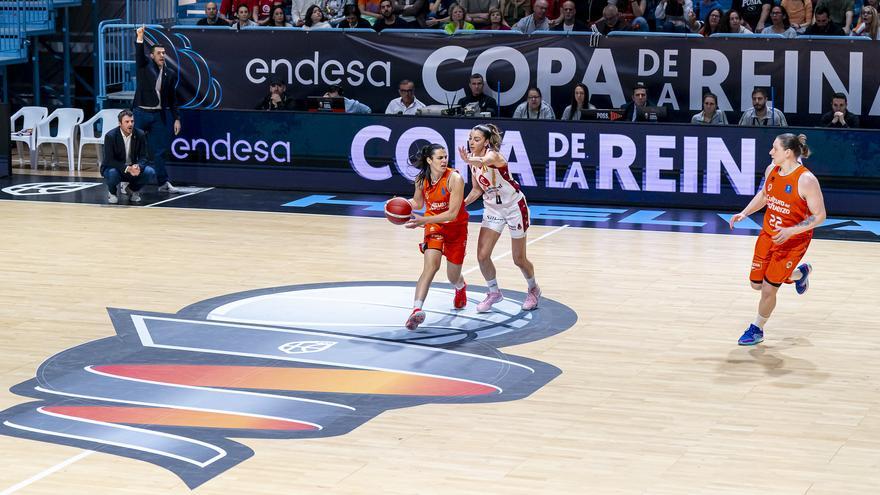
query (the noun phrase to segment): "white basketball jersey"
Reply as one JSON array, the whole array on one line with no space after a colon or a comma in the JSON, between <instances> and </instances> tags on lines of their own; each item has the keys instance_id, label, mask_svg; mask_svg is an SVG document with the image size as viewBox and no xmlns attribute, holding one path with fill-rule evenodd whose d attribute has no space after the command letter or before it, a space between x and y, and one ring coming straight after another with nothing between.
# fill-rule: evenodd
<instances>
[{"instance_id":1,"label":"white basketball jersey","mask_svg":"<svg viewBox=\"0 0 880 495\"><path fill-rule=\"evenodd\" d=\"M472 166L471 170L483 190L483 200L485 204L490 204L509 205L518 202L522 197L520 186L514 178L510 175L509 169L506 165L500 168L484 167Z\"/></svg>"}]
</instances>

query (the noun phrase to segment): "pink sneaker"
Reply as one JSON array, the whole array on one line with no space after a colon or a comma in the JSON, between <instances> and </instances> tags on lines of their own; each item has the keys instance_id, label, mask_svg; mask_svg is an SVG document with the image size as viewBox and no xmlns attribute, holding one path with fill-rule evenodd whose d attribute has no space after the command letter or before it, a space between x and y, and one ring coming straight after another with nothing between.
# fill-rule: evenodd
<instances>
[{"instance_id":1,"label":"pink sneaker","mask_svg":"<svg viewBox=\"0 0 880 495\"><path fill-rule=\"evenodd\" d=\"M491 292L487 293L485 299L476 306L477 312L482 313L489 312L494 304L499 302L504 299L502 293L499 291L495 292Z\"/></svg>"},{"instance_id":2,"label":"pink sneaker","mask_svg":"<svg viewBox=\"0 0 880 495\"><path fill-rule=\"evenodd\" d=\"M522 310L526 311L530 311L536 309L538 305L541 294L540 287L536 286L533 288L528 290L527 296L522 306Z\"/></svg>"},{"instance_id":3,"label":"pink sneaker","mask_svg":"<svg viewBox=\"0 0 880 495\"><path fill-rule=\"evenodd\" d=\"M411 314L406 321L405 326L408 330L413 331L417 329L420 324L424 322L426 318L426 312L419 308L415 308Z\"/></svg>"}]
</instances>

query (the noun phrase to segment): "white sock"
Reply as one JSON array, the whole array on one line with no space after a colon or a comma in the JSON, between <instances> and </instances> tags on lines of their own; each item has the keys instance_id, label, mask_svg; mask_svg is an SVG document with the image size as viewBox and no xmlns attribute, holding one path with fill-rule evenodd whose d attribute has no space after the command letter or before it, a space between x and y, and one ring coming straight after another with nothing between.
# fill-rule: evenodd
<instances>
[{"instance_id":1,"label":"white sock","mask_svg":"<svg viewBox=\"0 0 880 495\"><path fill-rule=\"evenodd\" d=\"M798 268L796 268L792 273L789 278L793 281L797 281L803 278L803 272Z\"/></svg>"},{"instance_id":2,"label":"white sock","mask_svg":"<svg viewBox=\"0 0 880 495\"><path fill-rule=\"evenodd\" d=\"M497 282L497 279L494 279L490 280L486 280L489 291L490 292L500 292L500 289Z\"/></svg>"},{"instance_id":3,"label":"white sock","mask_svg":"<svg viewBox=\"0 0 880 495\"><path fill-rule=\"evenodd\" d=\"M526 278L527 284L528 284L528 288L531 289L535 288L537 285L534 277L530 278Z\"/></svg>"},{"instance_id":4,"label":"white sock","mask_svg":"<svg viewBox=\"0 0 880 495\"><path fill-rule=\"evenodd\" d=\"M465 285L465 283L463 279L460 279L459 282L455 283L454 286L456 290L458 290L462 289Z\"/></svg>"},{"instance_id":5,"label":"white sock","mask_svg":"<svg viewBox=\"0 0 880 495\"><path fill-rule=\"evenodd\" d=\"M759 328L763 329L764 325L765 325L769 318L770 317L764 317L759 314L757 314L757 316L753 324Z\"/></svg>"},{"instance_id":6,"label":"white sock","mask_svg":"<svg viewBox=\"0 0 880 495\"><path fill-rule=\"evenodd\" d=\"M415 299L413 305L415 310L416 309L421 309L424 303L424 301L422 300Z\"/></svg>"}]
</instances>

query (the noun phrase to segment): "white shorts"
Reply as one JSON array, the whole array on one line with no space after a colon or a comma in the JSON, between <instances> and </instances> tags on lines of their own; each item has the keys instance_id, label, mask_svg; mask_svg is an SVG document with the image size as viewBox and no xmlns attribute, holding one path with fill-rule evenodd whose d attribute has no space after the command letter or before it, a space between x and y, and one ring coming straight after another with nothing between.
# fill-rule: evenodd
<instances>
[{"instance_id":1,"label":"white shorts","mask_svg":"<svg viewBox=\"0 0 880 495\"><path fill-rule=\"evenodd\" d=\"M510 230L511 238L517 239L526 237L526 232L529 226L529 210L525 197L522 195L518 201L507 205L498 205L493 202L484 200L484 207L483 218L481 226L492 230L501 233L506 225Z\"/></svg>"}]
</instances>

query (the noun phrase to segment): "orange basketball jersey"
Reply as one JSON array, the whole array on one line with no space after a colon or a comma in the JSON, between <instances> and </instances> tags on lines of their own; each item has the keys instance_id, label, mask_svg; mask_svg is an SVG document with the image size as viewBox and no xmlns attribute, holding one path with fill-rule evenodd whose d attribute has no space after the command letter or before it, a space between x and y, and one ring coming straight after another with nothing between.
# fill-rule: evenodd
<instances>
[{"instance_id":1,"label":"orange basketball jersey","mask_svg":"<svg viewBox=\"0 0 880 495\"><path fill-rule=\"evenodd\" d=\"M449 208L449 203L451 196L448 183L452 173L458 174L458 170L448 168L438 181L432 185L427 180L423 181L422 190L426 206L425 216L431 216L440 214L446 212ZM462 197L462 204L455 219L444 224L444 225L467 224L469 217Z\"/></svg>"},{"instance_id":2,"label":"orange basketball jersey","mask_svg":"<svg viewBox=\"0 0 880 495\"><path fill-rule=\"evenodd\" d=\"M767 210L764 216L763 231L772 236L781 228L794 226L801 222L810 215L808 204L799 194L798 183L800 176L808 171L805 166L801 165L787 175L781 175L779 165L773 168L764 185L764 189L767 200L766 204ZM812 238L812 229L791 238L800 240Z\"/></svg>"}]
</instances>

